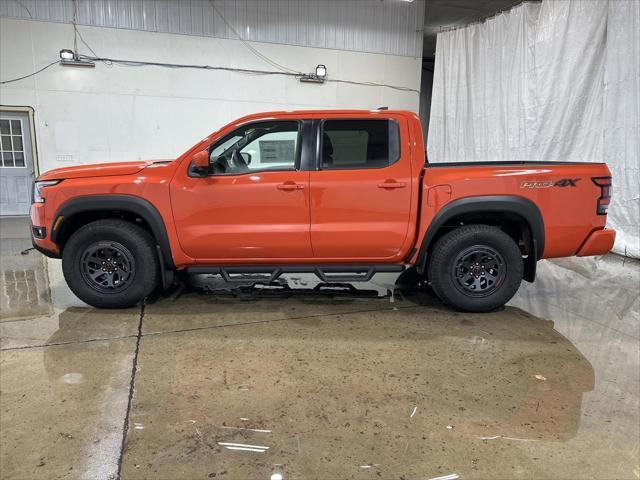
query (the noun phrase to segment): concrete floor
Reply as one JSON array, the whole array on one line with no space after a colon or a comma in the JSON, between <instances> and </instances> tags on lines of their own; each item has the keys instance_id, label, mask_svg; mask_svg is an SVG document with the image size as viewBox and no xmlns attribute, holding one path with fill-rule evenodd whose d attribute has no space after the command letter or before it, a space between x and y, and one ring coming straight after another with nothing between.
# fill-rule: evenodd
<instances>
[{"instance_id":1,"label":"concrete floor","mask_svg":"<svg viewBox=\"0 0 640 480\"><path fill-rule=\"evenodd\" d=\"M20 251L30 247L24 219L1 219L0 224L0 349L0 477L5 478L219 478L223 479L380 478L640 478L640 264L614 256L540 262L537 283L523 285L517 297L501 312L479 315L451 312L426 292L393 291L395 276L381 276L355 290L311 289L318 283L303 277L289 278L290 289L231 289L214 278L197 278L194 286L129 310L101 311L85 306L70 293L63 280L60 264L33 251L21 256Z\"/></svg>"}]
</instances>

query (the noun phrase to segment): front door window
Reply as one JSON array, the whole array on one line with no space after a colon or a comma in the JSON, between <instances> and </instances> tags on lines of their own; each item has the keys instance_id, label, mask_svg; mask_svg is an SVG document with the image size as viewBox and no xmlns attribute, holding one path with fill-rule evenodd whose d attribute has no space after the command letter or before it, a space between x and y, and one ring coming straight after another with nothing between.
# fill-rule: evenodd
<instances>
[{"instance_id":1,"label":"front door window","mask_svg":"<svg viewBox=\"0 0 640 480\"><path fill-rule=\"evenodd\" d=\"M261 171L278 171L295 170L298 147L299 129L299 123L295 121L281 121L277 122L261 122L242 127L228 135L211 147L210 160L211 165L210 174L215 175L236 175Z\"/></svg>"}]
</instances>

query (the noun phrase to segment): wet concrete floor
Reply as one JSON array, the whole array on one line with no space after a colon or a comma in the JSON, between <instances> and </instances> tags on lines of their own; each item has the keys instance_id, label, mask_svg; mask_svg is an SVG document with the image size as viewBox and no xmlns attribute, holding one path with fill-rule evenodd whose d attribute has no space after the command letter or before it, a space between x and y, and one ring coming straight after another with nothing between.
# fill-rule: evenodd
<instances>
[{"instance_id":1,"label":"wet concrete floor","mask_svg":"<svg viewBox=\"0 0 640 480\"><path fill-rule=\"evenodd\" d=\"M524 285L508 307L490 314L462 314L445 308L425 290L405 291L394 286L396 275L378 275L372 282L348 288L320 284L310 277L289 276L282 286L233 287L214 277L197 277L192 285L128 310L97 310L84 305L66 288L59 263L36 252L19 253L30 246L25 219L0 219L0 478L214 478L218 479L397 478L640 478L640 263L615 256L540 262L537 283Z\"/></svg>"}]
</instances>

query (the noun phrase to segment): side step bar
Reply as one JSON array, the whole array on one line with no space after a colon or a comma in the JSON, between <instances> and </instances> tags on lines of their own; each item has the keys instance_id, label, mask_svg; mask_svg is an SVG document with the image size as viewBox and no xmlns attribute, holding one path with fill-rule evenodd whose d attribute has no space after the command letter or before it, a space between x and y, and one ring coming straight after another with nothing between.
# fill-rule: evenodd
<instances>
[{"instance_id":1,"label":"side step bar","mask_svg":"<svg viewBox=\"0 0 640 480\"><path fill-rule=\"evenodd\" d=\"M330 283L369 281L376 273L387 272L403 272L406 266L395 264L367 265L346 265L336 264L334 265L260 265L246 266L242 265L226 266L207 266L207 265L187 267L184 271L191 275L198 274L220 274L226 282L263 281L269 283L274 281L283 274L290 273L308 273L315 274L321 281Z\"/></svg>"}]
</instances>

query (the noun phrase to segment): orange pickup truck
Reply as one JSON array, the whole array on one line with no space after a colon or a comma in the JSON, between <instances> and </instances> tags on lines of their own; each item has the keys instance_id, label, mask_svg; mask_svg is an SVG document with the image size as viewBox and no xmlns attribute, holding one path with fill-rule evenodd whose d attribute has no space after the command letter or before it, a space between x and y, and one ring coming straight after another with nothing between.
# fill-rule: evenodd
<instances>
[{"instance_id":1,"label":"orange pickup truck","mask_svg":"<svg viewBox=\"0 0 640 480\"><path fill-rule=\"evenodd\" d=\"M126 307L135 304L158 287L169 288L177 274L213 273L231 281L274 281L280 274L310 272L327 282L367 281L377 272L400 272L411 267L413 279L424 279L446 304L463 311L486 312L503 305L515 294L522 280L534 281L538 259L606 254L613 246L616 231L604 228L611 191L611 174L605 163L522 162L426 164L420 119L412 112L379 109L372 111L343 110L271 112L246 116L213 133L173 161L143 161L79 166L48 171L36 179L30 216L34 248L51 257L62 258L64 276L72 291L82 300L96 307Z\"/></svg>"}]
</instances>

